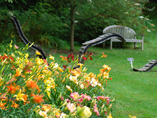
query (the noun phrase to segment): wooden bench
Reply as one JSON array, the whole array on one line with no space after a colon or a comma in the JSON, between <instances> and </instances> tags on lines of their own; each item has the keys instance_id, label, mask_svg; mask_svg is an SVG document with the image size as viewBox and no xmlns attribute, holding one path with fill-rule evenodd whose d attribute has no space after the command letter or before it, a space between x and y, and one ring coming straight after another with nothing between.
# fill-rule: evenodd
<instances>
[{"instance_id":1,"label":"wooden bench","mask_svg":"<svg viewBox=\"0 0 157 118\"><path fill-rule=\"evenodd\" d=\"M120 34L123 38L124 36L125 41L128 42L134 42L134 50L136 47L136 43L141 43L141 50L143 50L144 39L144 35L141 35L141 39L136 39L137 34L136 33L134 30L128 27L117 25L113 25L109 26L104 29L103 28L103 32L104 34L109 33L115 33ZM110 50L112 50L112 42L122 42L122 41L117 39L117 38L114 37L110 39ZM104 41L103 47L105 47L105 43Z\"/></svg>"}]
</instances>

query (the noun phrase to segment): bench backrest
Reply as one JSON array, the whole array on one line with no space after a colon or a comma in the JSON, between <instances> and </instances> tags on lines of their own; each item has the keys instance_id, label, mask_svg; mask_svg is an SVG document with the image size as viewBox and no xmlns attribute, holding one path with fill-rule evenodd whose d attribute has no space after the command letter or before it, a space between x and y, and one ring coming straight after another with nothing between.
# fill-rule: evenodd
<instances>
[{"instance_id":1,"label":"bench backrest","mask_svg":"<svg viewBox=\"0 0 157 118\"><path fill-rule=\"evenodd\" d=\"M125 38L123 39L136 39L136 34L134 30L128 27L117 25L113 25L106 27L103 31L103 33L117 33L121 35L123 37Z\"/></svg>"}]
</instances>

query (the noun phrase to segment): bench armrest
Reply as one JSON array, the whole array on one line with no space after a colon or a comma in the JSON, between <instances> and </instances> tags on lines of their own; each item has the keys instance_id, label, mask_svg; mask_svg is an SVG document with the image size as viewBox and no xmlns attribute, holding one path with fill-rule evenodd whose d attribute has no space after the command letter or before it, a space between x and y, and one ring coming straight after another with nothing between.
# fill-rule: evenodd
<instances>
[{"instance_id":1,"label":"bench armrest","mask_svg":"<svg viewBox=\"0 0 157 118\"><path fill-rule=\"evenodd\" d=\"M144 34L136 34L135 37L137 36L141 36L141 39L144 40Z\"/></svg>"},{"instance_id":2,"label":"bench armrest","mask_svg":"<svg viewBox=\"0 0 157 118\"><path fill-rule=\"evenodd\" d=\"M136 34L136 36L140 36L138 35L144 36L144 34Z\"/></svg>"}]
</instances>

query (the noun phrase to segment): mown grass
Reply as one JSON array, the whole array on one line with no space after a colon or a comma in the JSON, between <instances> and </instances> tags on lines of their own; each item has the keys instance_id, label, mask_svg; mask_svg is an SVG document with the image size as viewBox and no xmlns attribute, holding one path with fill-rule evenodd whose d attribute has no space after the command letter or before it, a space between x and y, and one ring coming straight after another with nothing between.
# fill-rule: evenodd
<instances>
[{"instance_id":1,"label":"mown grass","mask_svg":"<svg viewBox=\"0 0 157 118\"><path fill-rule=\"evenodd\" d=\"M103 65L104 64L106 64L112 68L109 76L113 78L111 82L109 82L106 88L106 93L107 93L113 98L115 98L115 103L113 106L113 113L115 118L126 118L130 115L134 115L138 118L152 118L157 117L157 111L156 113L157 105L157 99L156 101L157 96L156 89L157 89L156 84L157 86L157 67L155 67L149 72L136 72L131 69L130 62L127 61L127 58L133 57L134 59L134 63L133 61L134 68L139 68L143 67L147 62L148 64L148 60L157 59L157 48L156 43L157 45L156 37L152 36L156 34L152 34L149 36L145 36L145 40L144 49L142 52L140 49L133 49L133 45L129 45L129 47L127 48L115 48L114 46L113 50L109 50L109 48L105 49L104 49L100 47L93 47L89 48L88 52L93 52L93 57L92 55L93 60L87 60L84 65L88 68L88 72L93 72L98 74L99 70ZM103 51L107 56L106 58L101 58L100 55L101 55ZM61 55L66 55L64 54L52 54L57 58ZM80 47L76 47L75 50L79 50Z\"/></svg>"},{"instance_id":2,"label":"mown grass","mask_svg":"<svg viewBox=\"0 0 157 118\"><path fill-rule=\"evenodd\" d=\"M157 105L157 95L156 91L157 87L157 67L155 67L149 72L136 72L131 69L130 62L127 61L127 58L133 57L134 59L134 63L133 61L134 68L140 68L144 66L148 61L153 59L157 60L157 35L156 31L149 33L145 37L144 50L138 49L133 49L133 44L128 46L125 48L118 48L114 47L112 51L108 48L104 49L100 47L93 47L89 48L88 52L93 52L93 60L91 61L89 60L85 62L85 66L88 68L88 72L91 72L98 73L100 68L105 64L109 65L112 68L109 76L113 78L111 82L109 82L106 88L106 93L107 93L113 98L115 98L115 103L113 106L113 112L114 118L126 118L130 115L134 115L138 118L153 118L157 117L157 111L156 113ZM106 58L101 58L100 55L101 55L103 51L107 56ZM64 54L52 54L57 58L61 55L66 55ZM157 23L157 18L153 18L153 23ZM80 49L78 45L75 49L76 51ZM137 45L140 46L140 44Z\"/></svg>"}]
</instances>

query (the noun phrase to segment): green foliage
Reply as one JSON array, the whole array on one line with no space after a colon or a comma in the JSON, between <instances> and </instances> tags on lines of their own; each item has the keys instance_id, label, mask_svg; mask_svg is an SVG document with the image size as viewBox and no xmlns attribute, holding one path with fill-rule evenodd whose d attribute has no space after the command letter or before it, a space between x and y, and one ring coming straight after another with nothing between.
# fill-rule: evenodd
<instances>
[{"instance_id":1,"label":"green foliage","mask_svg":"<svg viewBox=\"0 0 157 118\"><path fill-rule=\"evenodd\" d=\"M43 46L43 45L47 45L50 47L55 48L59 48L64 45L66 45L65 41L62 40L65 33L64 27L66 26L64 25L59 17L52 13L50 14L49 12L53 11L53 8L47 3L43 3L37 2L35 7L33 7L23 13L17 10L10 12L9 9L4 10L0 11L1 12L0 19L0 26L4 28L2 28L0 29L1 33L0 34L0 38L8 39L4 41L9 42L10 42L11 38L13 40L20 41L22 40L18 37L16 32L17 32L15 27L13 27L13 24L10 19L11 15L9 15L9 13L15 15L19 21L21 25L23 31L27 38L31 41Z\"/></svg>"},{"instance_id":2,"label":"green foliage","mask_svg":"<svg viewBox=\"0 0 157 118\"><path fill-rule=\"evenodd\" d=\"M138 33L146 34L153 29L153 25L154 26L148 16L143 16L143 8L146 12L145 4L149 1L145 0L104 0L85 0L87 1L79 0L67 0L69 1L59 0L61 1L56 0L52 1L46 0L37 1L37 0L31 2L28 0L12 0L13 3L8 2L8 1L2 0L0 7L0 39L5 39L6 42L10 42L10 40L15 40L19 42L20 40L12 23L9 15L10 11L18 18L21 25L24 33L29 40L36 43L40 45L47 45L55 48L59 48L66 44L65 41L70 43L70 31L71 31L70 27L71 23L70 16L70 8L73 3L75 10L75 41L81 43L87 40L93 39L101 35L104 28L110 25L123 25L129 27L133 29Z\"/></svg>"},{"instance_id":3,"label":"green foliage","mask_svg":"<svg viewBox=\"0 0 157 118\"><path fill-rule=\"evenodd\" d=\"M97 37L102 34L102 30L106 27L110 25L123 25L129 27L133 29L138 33L136 34L148 34L149 31L153 30L154 25L153 25L151 20L146 16L143 15L142 10L144 9L146 10L145 6L144 6L147 1L125 0L127 1L121 0L116 1L112 0L105 1L103 0L92 0L92 2L84 4L78 7L78 8L75 15L76 15L75 21L76 20L77 21L75 33L75 37L77 41L79 41L84 42L84 41L93 39Z\"/></svg>"}]
</instances>

